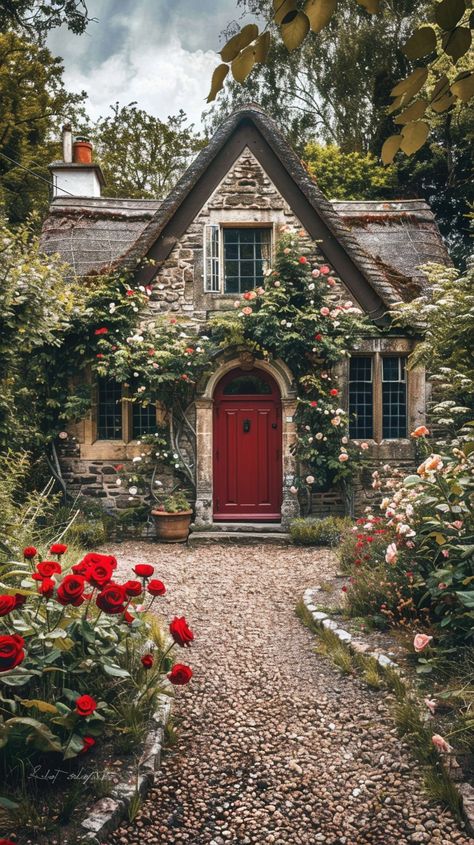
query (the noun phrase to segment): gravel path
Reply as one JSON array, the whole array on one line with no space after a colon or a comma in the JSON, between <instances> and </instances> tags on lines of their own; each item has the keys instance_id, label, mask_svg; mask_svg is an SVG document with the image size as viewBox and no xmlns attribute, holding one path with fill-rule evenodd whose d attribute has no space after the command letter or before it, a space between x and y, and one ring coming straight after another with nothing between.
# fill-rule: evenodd
<instances>
[{"instance_id":1,"label":"gravel path","mask_svg":"<svg viewBox=\"0 0 474 845\"><path fill-rule=\"evenodd\" d=\"M123 825L109 841L109 845L170 845L178 842L193 845L326 843L330 845L410 845L415 842L436 845L466 845L474 841L459 831L449 814L433 804L422 794L421 776L405 747L397 738L382 695L366 689L357 679L342 678L330 662L314 653L312 637L295 616L294 609L305 588L333 575L336 565L330 552L269 546L210 546L196 550L127 543L114 549L125 575L137 561L156 563L156 575L164 580L169 590L162 606L164 619L183 612L195 633L194 648L178 655L191 665L195 674L190 686L178 690L174 711L180 723L178 744L165 758L157 780L134 825Z\"/></svg>"}]
</instances>

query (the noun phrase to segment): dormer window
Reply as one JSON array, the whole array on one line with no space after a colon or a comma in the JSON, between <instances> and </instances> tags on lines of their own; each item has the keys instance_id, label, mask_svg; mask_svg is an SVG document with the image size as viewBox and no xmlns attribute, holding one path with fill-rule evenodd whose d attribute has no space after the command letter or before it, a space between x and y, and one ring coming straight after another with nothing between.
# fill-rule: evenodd
<instances>
[{"instance_id":1,"label":"dormer window","mask_svg":"<svg viewBox=\"0 0 474 845\"><path fill-rule=\"evenodd\" d=\"M263 284L265 270L269 267L272 241L271 234L272 230L270 226L262 227L243 227L208 225L205 230L205 292L237 295L253 289Z\"/></svg>"}]
</instances>

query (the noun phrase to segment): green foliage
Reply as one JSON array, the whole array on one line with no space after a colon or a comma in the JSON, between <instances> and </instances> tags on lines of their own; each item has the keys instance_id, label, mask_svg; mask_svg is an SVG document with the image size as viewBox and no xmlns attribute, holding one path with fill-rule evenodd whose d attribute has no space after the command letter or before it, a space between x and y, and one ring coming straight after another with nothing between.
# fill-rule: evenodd
<instances>
[{"instance_id":1,"label":"green foliage","mask_svg":"<svg viewBox=\"0 0 474 845\"><path fill-rule=\"evenodd\" d=\"M352 525L352 521L348 518L330 516L322 519L308 518L298 518L292 521L290 525L290 534L294 543L298 545L335 546L339 544L343 533L346 530Z\"/></svg>"},{"instance_id":2,"label":"green foliage","mask_svg":"<svg viewBox=\"0 0 474 845\"><path fill-rule=\"evenodd\" d=\"M177 513L190 510L191 507L189 502L184 493L176 493L169 496L164 500L163 505L164 511L170 513Z\"/></svg>"},{"instance_id":3,"label":"green foliage","mask_svg":"<svg viewBox=\"0 0 474 845\"><path fill-rule=\"evenodd\" d=\"M90 19L85 0L57 0L48 3L44 2L38 3L31 0L3 0L0 4L0 33L18 29L25 32L28 36L42 40L51 29L65 25L74 33L81 34L85 29Z\"/></svg>"},{"instance_id":4,"label":"green foliage","mask_svg":"<svg viewBox=\"0 0 474 845\"><path fill-rule=\"evenodd\" d=\"M405 327L418 328L425 333L410 358L410 366L426 365L434 385L435 404L432 410L433 418L452 438L464 422L472 418L474 411L474 361L472 353L472 344L474 336L474 265L462 276L453 268L430 265L427 269L430 285L422 295L411 302L399 306L394 315L397 322Z\"/></svg>"},{"instance_id":5,"label":"green foliage","mask_svg":"<svg viewBox=\"0 0 474 845\"><path fill-rule=\"evenodd\" d=\"M112 108L112 115L100 118L90 131L91 140L95 143L96 155L103 168L106 181L105 195L125 197L163 198L176 183L195 153L203 146L203 142L188 123L185 113L181 110L164 122L140 109L135 102L122 107L117 102Z\"/></svg>"},{"instance_id":6,"label":"green foliage","mask_svg":"<svg viewBox=\"0 0 474 845\"><path fill-rule=\"evenodd\" d=\"M394 166L384 168L372 153L344 152L334 144L323 145L314 141L309 141L304 150L304 160L311 175L325 195L330 199L365 200L387 199L391 196L396 184L396 172Z\"/></svg>"},{"instance_id":7,"label":"green foliage","mask_svg":"<svg viewBox=\"0 0 474 845\"><path fill-rule=\"evenodd\" d=\"M48 184L50 177L47 166L54 158L58 158L58 145L50 139L59 134L59 126L66 116L70 119L79 112L84 95L68 94L62 81L63 69L60 59L54 57L46 47L23 38L9 30L0 35L0 205L11 223L24 222L33 210L45 214L49 201ZM5 3L0 8L0 29L5 10ZM10 9L16 4L8 3Z\"/></svg>"},{"instance_id":8,"label":"green foliage","mask_svg":"<svg viewBox=\"0 0 474 845\"><path fill-rule=\"evenodd\" d=\"M103 544L106 539L106 531L102 520L92 520L87 522L80 522L76 521L70 526L65 535L68 542L70 542L79 547L90 549Z\"/></svg>"}]
</instances>

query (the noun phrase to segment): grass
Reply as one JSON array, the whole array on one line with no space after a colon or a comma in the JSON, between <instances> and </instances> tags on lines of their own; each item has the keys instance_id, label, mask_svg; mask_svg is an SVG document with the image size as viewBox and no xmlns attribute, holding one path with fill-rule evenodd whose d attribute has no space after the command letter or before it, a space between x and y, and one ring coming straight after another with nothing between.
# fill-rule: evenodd
<instances>
[{"instance_id":1,"label":"grass","mask_svg":"<svg viewBox=\"0 0 474 845\"><path fill-rule=\"evenodd\" d=\"M462 798L443 762L442 758L433 745L431 739L432 732L422 718L418 704L398 672L392 667L381 666L373 656L353 652L348 645L340 641L334 632L319 625L301 600L297 606L295 612L299 619L318 639L316 651L332 660L341 671L346 674L358 675L369 688L388 691L393 694L395 700L392 707L392 714L399 736L403 738L422 767L426 792L432 798L449 809L458 822L463 818Z\"/></svg>"}]
</instances>

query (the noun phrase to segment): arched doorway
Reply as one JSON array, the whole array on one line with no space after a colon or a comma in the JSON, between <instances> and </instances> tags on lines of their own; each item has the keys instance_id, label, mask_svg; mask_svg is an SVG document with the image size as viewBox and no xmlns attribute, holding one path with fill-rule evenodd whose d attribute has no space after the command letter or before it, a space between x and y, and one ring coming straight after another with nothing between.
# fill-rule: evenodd
<instances>
[{"instance_id":1,"label":"arched doorway","mask_svg":"<svg viewBox=\"0 0 474 845\"><path fill-rule=\"evenodd\" d=\"M248 370L236 368L226 373L217 384L214 394L213 433L213 517L215 521L279 521L281 517L282 485L282 420L281 397L278 385L268 372L255 368Z\"/></svg>"}]
</instances>

